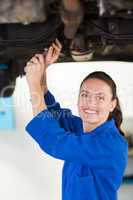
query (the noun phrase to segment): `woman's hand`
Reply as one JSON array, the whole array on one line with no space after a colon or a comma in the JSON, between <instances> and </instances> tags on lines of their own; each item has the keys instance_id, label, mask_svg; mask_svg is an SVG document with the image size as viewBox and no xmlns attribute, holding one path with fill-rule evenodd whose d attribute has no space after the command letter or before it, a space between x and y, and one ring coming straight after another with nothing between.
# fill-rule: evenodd
<instances>
[{"instance_id":1,"label":"woman's hand","mask_svg":"<svg viewBox=\"0 0 133 200\"><path fill-rule=\"evenodd\" d=\"M46 54L44 53L46 67L51 64L52 64L58 60L62 47L62 46L58 39L56 39L54 44L53 42L52 44L48 50L48 52Z\"/></svg>"},{"instance_id":2,"label":"woman's hand","mask_svg":"<svg viewBox=\"0 0 133 200\"><path fill-rule=\"evenodd\" d=\"M60 54L61 49L62 47L59 41L56 39L55 43L52 44L48 50L48 52L43 54L37 54L31 58L32 59L28 62L27 63L25 69L24 69L26 73L26 78L29 85L29 86L38 85L36 86L41 86L43 88L46 83L46 70L48 66L49 65L55 62L58 58Z\"/></svg>"},{"instance_id":3,"label":"woman's hand","mask_svg":"<svg viewBox=\"0 0 133 200\"><path fill-rule=\"evenodd\" d=\"M44 95L43 97L44 87L46 92L47 87L46 80L46 70L48 66L49 65L55 62L58 58L61 50L61 46L58 40L56 40L56 42L51 45L48 51L45 55L43 54L37 54L31 58L32 59L28 62L27 63L25 68L24 69L26 73L26 76L27 82L29 86L31 98L31 100L33 112L34 115L38 114L38 113L47 108L47 107L44 101Z\"/></svg>"},{"instance_id":4,"label":"woman's hand","mask_svg":"<svg viewBox=\"0 0 133 200\"><path fill-rule=\"evenodd\" d=\"M35 54L35 56L33 56L29 62L27 62L25 69L24 69L26 73L26 78L29 85L30 86L32 86L36 84L37 86L41 85L42 75L43 77L45 66L45 62L44 58L42 54Z\"/></svg>"}]
</instances>

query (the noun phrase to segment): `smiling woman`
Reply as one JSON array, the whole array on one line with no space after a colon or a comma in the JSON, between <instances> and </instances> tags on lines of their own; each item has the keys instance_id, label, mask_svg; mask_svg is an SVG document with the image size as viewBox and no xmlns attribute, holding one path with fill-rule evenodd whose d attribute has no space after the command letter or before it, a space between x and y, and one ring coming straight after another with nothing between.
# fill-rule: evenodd
<instances>
[{"instance_id":1,"label":"smiling woman","mask_svg":"<svg viewBox=\"0 0 133 200\"><path fill-rule=\"evenodd\" d=\"M110 119L114 118L116 124L119 129L121 134L124 135L124 133L120 130L120 126L122 122L122 114L117 93L117 88L115 83L109 75L104 72L100 71L97 71L90 74L86 77L84 79L81 84L80 89L79 101L78 103L79 113L84 123L84 130L89 131L90 131L100 125L100 124L105 122ZM86 113L86 118L85 116Z\"/></svg>"},{"instance_id":2,"label":"smiling woman","mask_svg":"<svg viewBox=\"0 0 133 200\"><path fill-rule=\"evenodd\" d=\"M120 187L127 163L128 150L128 146L120 127L122 120L122 115L117 94L116 84L109 75L101 71L94 72L88 75L81 83L78 101L78 109L80 117L73 115L70 109L63 109L48 89L46 81L46 71L48 59L51 65L56 60L60 54L61 46L57 40L49 49L46 55L37 55L31 59L30 64L28 62L25 69L27 82L29 86L32 101L31 101L33 110L34 118L30 121L26 127L26 131L30 134L39 145L43 151L55 158L65 161L62 176L62 200L71 200L75 199L80 200L94 199L92 200L100 199L109 200L107 199L117 200L117 192L119 187ZM42 90L42 82L45 86Z\"/></svg>"}]
</instances>

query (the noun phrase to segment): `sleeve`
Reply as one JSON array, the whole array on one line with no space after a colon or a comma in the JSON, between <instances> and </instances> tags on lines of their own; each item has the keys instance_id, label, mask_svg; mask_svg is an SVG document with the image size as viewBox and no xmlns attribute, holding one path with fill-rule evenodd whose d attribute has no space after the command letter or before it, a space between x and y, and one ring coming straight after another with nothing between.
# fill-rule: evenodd
<instances>
[{"instance_id":1,"label":"sleeve","mask_svg":"<svg viewBox=\"0 0 133 200\"><path fill-rule=\"evenodd\" d=\"M57 110L56 111L61 109L61 107L59 103L57 102L56 101L54 97L50 91L48 90L44 95L45 102L49 111L53 110Z\"/></svg>"},{"instance_id":2,"label":"sleeve","mask_svg":"<svg viewBox=\"0 0 133 200\"><path fill-rule=\"evenodd\" d=\"M50 91L48 89L47 94L46 92L44 96L45 102L47 106L48 111L52 114L55 119L59 121L58 122L62 128L64 128L66 130L73 131L75 128L73 124L71 118L72 120L73 116L71 110L66 108L61 108L60 104L57 102L56 101L54 97Z\"/></svg>"},{"instance_id":3,"label":"sleeve","mask_svg":"<svg viewBox=\"0 0 133 200\"><path fill-rule=\"evenodd\" d=\"M65 161L78 163L88 165L91 167L103 167L108 165L112 162L113 156L113 154L110 147L105 143L105 144L101 143L91 134L77 136L71 132L67 131L60 127L58 121L52 116L50 112L46 109L40 113L31 120L26 127L26 131L32 136L34 140L38 143L42 150L53 157L57 159L65 160Z\"/></svg>"}]
</instances>

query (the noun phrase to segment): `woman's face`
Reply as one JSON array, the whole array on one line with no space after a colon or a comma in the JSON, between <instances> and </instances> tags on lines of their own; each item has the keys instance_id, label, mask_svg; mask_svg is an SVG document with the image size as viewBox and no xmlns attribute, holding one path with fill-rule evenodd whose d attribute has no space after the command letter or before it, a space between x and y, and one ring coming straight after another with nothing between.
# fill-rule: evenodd
<instances>
[{"instance_id":1,"label":"woman's face","mask_svg":"<svg viewBox=\"0 0 133 200\"><path fill-rule=\"evenodd\" d=\"M105 82L99 79L96 79L92 78L94 79L89 79L84 82L80 90L78 101L78 111L81 118L83 122L83 124L86 124L89 130L89 127L93 127L95 128L106 121L108 119L109 113L113 111L116 105L116 100L112 100L112 94L110 86Z\"/></svg>"}]
</instances>

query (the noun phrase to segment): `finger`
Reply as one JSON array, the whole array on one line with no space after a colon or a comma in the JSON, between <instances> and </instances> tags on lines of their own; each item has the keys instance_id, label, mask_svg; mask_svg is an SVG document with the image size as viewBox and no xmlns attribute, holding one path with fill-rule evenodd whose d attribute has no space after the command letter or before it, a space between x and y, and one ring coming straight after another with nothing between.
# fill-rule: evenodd
<instances>
[{"instance_id":1,"label":"finger","mask_svg":"<svg viewBox=\"0 0 133 200\"><path fill-rule=\"evenodd\" d=\"M58 52L62 51L61 50L54 42L52 45L54 49Z\"/></svg>"},{"instance_id":2,"label":"finger","mask_svg":"<svg viewBox=\"0 0 133 200\"><path fill-rule=\"evenodd\" d=\"M31 58L30 62L33 63L38 64L39 63L39 59L35 56Z\"/></svg>"},{"instance_id":3,"label":"finger","mask_svg":"<svg viewBox=\"0 0 133 200\"><path fill-rule=\"evenodd\" d=\"M35 69L37 69L36 64L29 62L28 62L26 66L26 70L25 68L26 72L27 73L37 70Z\"/></svg>"},{"instance_id":4,"label":"finger","mask_svg":"<svg viewBox=\"0 0 133 200\"><path fill-rule=\"evenodd\" d=\"M40 63L37 59L33 58L35 59L31 58L33 59L31 60L27 63L27 67L30 67L29 70L38 71L42 70L41 69L41 64Z\"/></svg>"},{"instance_id":5,"label":"finger","mask_svg":"<svg viewBox=\"0 0 133 200\"><path fill-rule=\"evenodd\" d=\"M26 65L27 66L35 64L34 63L30 61L28 61Z\"/></svg>"},{"instance_id":6,"label":"finger","mask_svg":"<svg viewBox=\"0 0 133 200\"><path fill-rule=\"evenodd\" d=\"M52 57L53 53L53 47L51 45L50 48L48 50L47 56L50 57Z\"/></svg>"},{"instance_id":7,"label":"finger","mask_svg":"<svg viewBox=\"0 0 133 200\"><path fill-rule=\"evenodd\" d=\"M26 68L27 66L26 72L29 72L33 70L34 71L40 71L41 69L42 68L40 63L38 62L40 61L34 61L34 62L30 60L31 61L27 62ZM34 58L34 60L35 60L35 59ZM37 62L37 63L36 64L36 62Z\"/></svg>"},{"instance_id":8,"label":"finger","mask_svg":"<svg viewBox=\"0 0 133 200\"><path fill-rule=\"evenodd\" d=\"M59 55L59 51L58 53L55 49L52 56L53 62L54 62L58 59Z\"/></svg>"},{"instance_id":9,"label":"finger","mask_svg":"<svg viewBox=\"0 0 133 200\"><path fill-rule=\"evenodd\" d=\"M36 55L32 57L30 61L32 64L31 64L33 69L39 71L45 68L43 68L44 66L44 61L43 54L34 54Z\"/></svg>"},{"instance_id":10,"label":"finger","mask_svg":"<svg viewBox=\"0 0 133 200\"><path fill-rule=\"evenodd\" d=\"M62 49L62 46L58 39L57 40L57 37L55 41L59 48Z\"/></svg>"},{"instance_id":11,"label":"finger","mask_svg":"<svg viewBox=\"0 0 133 200\"><path fill-rule=\"evenodd\" d=\"M24 71L26 74L30 72L31 70L32 68L33 70L33 63L29 62L27 62L25 68L24 66Z\"/></svg>"},{"instance_id":12,"label":"finger","mask_svg":"<svg viewBox=\"0 0 133 200\"><path fill-rule=\"evenodd\" d=\"M55 50L56 48L56 51L60 52L61 50L61 49L57 44L53 43L52 45Z\"/></svg>"},{"instance_id":13,"label":"finger","mask_svg":"<svg viewBox=\"0 0 133 200\"><path fill-rule=\"evenodd\" d=\"M44 58L43 54L36 54L35 57L40 63L43 67L44 65Z\"/></svg>"}]
</instances>

